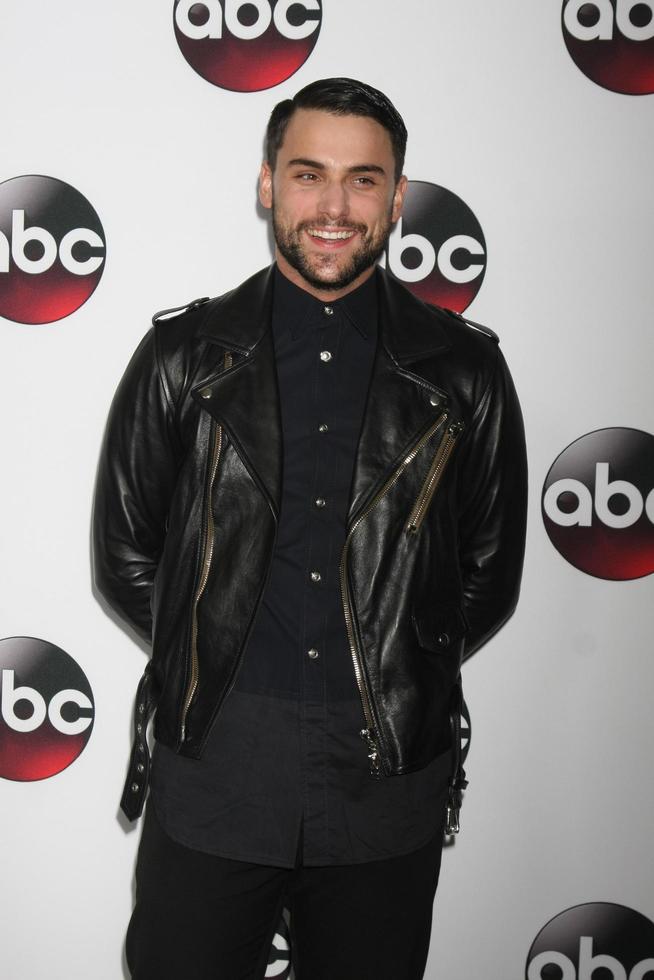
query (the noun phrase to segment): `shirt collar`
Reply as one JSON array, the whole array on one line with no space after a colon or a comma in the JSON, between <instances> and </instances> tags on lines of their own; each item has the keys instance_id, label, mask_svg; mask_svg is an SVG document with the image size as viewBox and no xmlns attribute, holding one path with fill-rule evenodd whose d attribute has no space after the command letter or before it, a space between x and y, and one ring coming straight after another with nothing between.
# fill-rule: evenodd
<instances>
[{"instance_id":1,"label":"shirt collar","mask_svg":"<svg viewBox=\"0 0 654 980\"><path fill-rule=\"evenodd\" d=\"M329 302L321 301L286 278L275 265L273 301L273 328L288 327L293 339L298 339L308 327L326 323L325 308L332 307L335 314L343 314L366 340L372 340L376 337L378 310L376 273L354 290L342 298Z\"/></svg>"}]
</instances>

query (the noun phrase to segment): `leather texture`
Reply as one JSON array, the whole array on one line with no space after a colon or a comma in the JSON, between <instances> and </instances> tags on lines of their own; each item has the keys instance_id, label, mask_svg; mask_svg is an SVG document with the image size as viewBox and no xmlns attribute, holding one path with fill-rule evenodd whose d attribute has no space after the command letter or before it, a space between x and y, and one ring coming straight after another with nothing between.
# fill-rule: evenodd
<instances>
[{"instance_id":1,"label":"leather texture","mask_svg":"<svg viewBox=\"0 0 654 980\"><path fill-rule=\"evenodd\" d=\"M512 381L497 342L455 314L423 303L379 269L380 336L356 458L347 520L350 531L343 585L352 613L352 635L371 712L384 775L417 770L450 745L450 706L459 695L460 667L511 616L518 598L525 538L527 475L522 417ZM281 492L282 435L271 329L272 269L265 269L225 295L155 323L137 349L118 388L110 412L99 465L94 513L93 554L96 585L109 604L140 634L152 642L151 684L156 738L185 755L199 758L215 717L234 680L267 577L273 549ZM421 493L439 445L451 421L463 425L417 531L407 531L407 519ZM448 415L417 453L413 451L446 410Z\"/></svg>"}]
</instances>

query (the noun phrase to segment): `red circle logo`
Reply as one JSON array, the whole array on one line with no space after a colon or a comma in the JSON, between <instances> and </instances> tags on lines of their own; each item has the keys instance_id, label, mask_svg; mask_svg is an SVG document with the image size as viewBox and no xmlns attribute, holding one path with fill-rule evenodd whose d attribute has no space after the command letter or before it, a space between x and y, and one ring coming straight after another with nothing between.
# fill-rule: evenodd
<instances>
[{"instance_id":1,"label":"red circle logo","mask_svg":"<svg viewBox=\"0 0 654 980\"><path fill-rule=\"evenodd\" d=\"M576 440L559 455L548 472L543 489L542 510L546 530L553 544L563 557L577 568L596 577L611 580L630 580L654 573L654 436L639 430L627 428L608 428L592 432Z\"/></svg>"},{"instance_id":2,"label":"red circle logo","mask_svg":"<svg viewBox=\"0 0 654 980\"><path fill-rule=\"evenodd\" d=\"M102 276L105 258L105 237L98 215L84 196L69 184L48 176L31 175L15 177L0 183L0 316L24 324L40 324L56 321L67 316L82 306L94 291Z\"/></svg>"},{"instance_id":3,"label":"red circle logo","mask_svg":"<svg viewBox=\"0 0 654 980\"><path fill-rule=\"evenodd\" d=\"M184 57L194 70L212 84L231 91L252 92L274 87L289 78L304 64L316 44L322 21L322 0L202 0L176 0L174 7L174 29L178 45Z\"/></svg>"},{"instance_id":4,"label":"red circle logo","mask_svg":"<svg viewBox=\"0 0 654 980\"><path fill-rule=\"evenodd\" d=\"M486 265L486 245L480 223L468 205L454 193L438 185L422 181L409 181L401 217L395 225L389 239L385 260L386 269L423 301L462 313L476 296L483 281Z\"/></svg>"},{"instance_id":5,"label":"red circle logo","mask_svg":"<svg viewBox=\"0 0 654 980\"><path fill-rule=\"evenodd\" d=\"M562 26L565 43L572 58L580 70L595 83L616 93L638 95L654 93L654 3L637 0L564 0L562 12Z\"/></svg>"},{"instance_id":6,"label":"red circle logo","mask_svg":"<svg viewBox=\"0 0 654 980\"><path fill-rule=\"evenodd\" d=\"M78 664L60 648L46 641L29 637L13 637L0 640L0 777L17 781L36 781L53 776L68 767L81 753L89 740L94 721L94 702L90 684Z\"/></svg>"}]
</instances>

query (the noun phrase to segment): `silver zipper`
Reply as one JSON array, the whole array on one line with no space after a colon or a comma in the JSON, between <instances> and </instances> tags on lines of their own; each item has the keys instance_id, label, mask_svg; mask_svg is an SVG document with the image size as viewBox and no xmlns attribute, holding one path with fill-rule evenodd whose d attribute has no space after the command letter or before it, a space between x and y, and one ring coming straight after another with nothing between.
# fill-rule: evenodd
<instances>
[{"instance_id":1,"label":"silver zipper","mask_svg":"<svg viewBox=\"0 0 654 980\"><path fill-rule=\"evenodd\" d=\"M203 505L205 516L202 561L200 575L197 588L192 601L190 678L183 704L181 722L181 740L185 742L186 732L186 717L197 688L199 675L199 666L197 650L198 621L197 620L199 603L207 584L214 552L214 523L211 498L222 447L222 427L212 420L210 440L211 452L209 468ZM224 371L232 365L232 354L226 351L224 359Z\"/></svg>"},{"instance_id":2,"label":"silver zipper","mask_svg":"<svg viewBox=\"0 0 654 980\"><path fill-rule=\"evenodd\" d=\"M463 422L451 422L437 448L434 458L420 492L413 507L406 525L405 530L410 533L417 533L419 529L436 490L439 485L448 462L457 440L463 429Z\"/></svg>"},{"instance_id":3,"label":"silver zipper","mask_svg":"<svg viewBox=\"0 0 654 980\"><path fill-rule=\"evenodd\" d=\"M339 569L341 593L347 632L355 677L361 700L366 726L360 731L360 735L367 744L371 775L379 777L381 773L381 761L379 749L379 737L376 729L369 696L365 682L361 660L354 635L352 610L349 597L347 578L347 553L353 533L379 502L394 485L406 468L447 419L447 412L442 412L436 420L411 449L393 473L365 508L349 530L343 547Z\"/></svg>"}]
</instances>

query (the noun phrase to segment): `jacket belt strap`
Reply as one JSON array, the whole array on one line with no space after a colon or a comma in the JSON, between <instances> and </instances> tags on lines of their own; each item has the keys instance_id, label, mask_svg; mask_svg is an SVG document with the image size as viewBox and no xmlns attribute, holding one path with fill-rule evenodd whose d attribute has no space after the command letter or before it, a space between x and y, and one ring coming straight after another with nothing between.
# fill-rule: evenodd
<instances>
[{"instance_id":1,"label":"jacket belt strap","mask_svg":"<svg viewBox=\"0 0 654 980\"><path fill-rule=\"evenodd\" d=\"M133 725L133 740L128 771L121 799L121 809L130 821L137 819L143 811L150 775L150 756L147 739L147 726L155 707L155 702L152 689L151 664L149 661L138 685L135 703Z\"/></svg>"},{"instance_id":2,"label":"jacket belt strap","mask_svg":"<svg viewBox=\"0 0 654 980\"><path fill-rule=\"evenodd\" d=\"M448 792L448 801L445 834L450 835L458 834L460 829L460 814L463 798L463 790L467 787L468 783L463 765L461 717L463 713L470 731L469 714L462 693L460 682L455 689L450 709L450 720L452 747L452 767Z\"/></svg>"}]
</instances>

